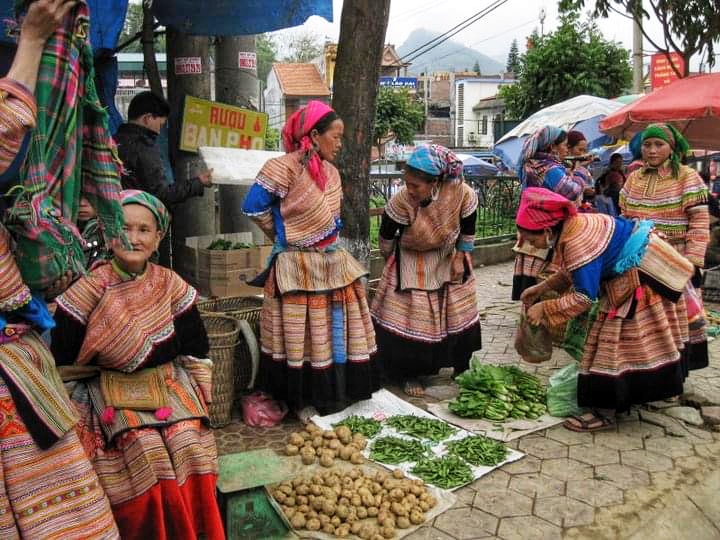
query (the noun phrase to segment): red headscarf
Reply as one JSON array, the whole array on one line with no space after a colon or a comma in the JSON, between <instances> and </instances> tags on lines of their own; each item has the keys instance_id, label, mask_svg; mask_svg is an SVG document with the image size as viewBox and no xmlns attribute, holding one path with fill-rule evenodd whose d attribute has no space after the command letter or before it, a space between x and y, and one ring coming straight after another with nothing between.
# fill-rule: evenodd
<instances>
[{"instance_id":1,"label":"red headscarf","mask_svg":"<svg viewBox=\"0 0 720 540\"><path fill-rule=\"evenodd\" d=\"M544 188L531 187L524 190L522 194L516 218L517 225L524 229L538 231L552 227L568 218L577 214L577 209L574 203L561 195Z\"/></svg>"},{"instance_id":2,"label":"red headscarf","mask_svg":"<svg viewBox=\"0 0 720 540\"><path fill-rule=\"evenodd\" d=\"M294 151L301 150L305 153L308 169L312 177L320 189L324 190L327 179L323 171L322 160L318 153L314 148L309 134L318 122L329 113L334 112L332 108L323 102L314 100L292 114L288 119L282 131L282 139L285 150L289 153Z\"/></svg>"}]
</instances>

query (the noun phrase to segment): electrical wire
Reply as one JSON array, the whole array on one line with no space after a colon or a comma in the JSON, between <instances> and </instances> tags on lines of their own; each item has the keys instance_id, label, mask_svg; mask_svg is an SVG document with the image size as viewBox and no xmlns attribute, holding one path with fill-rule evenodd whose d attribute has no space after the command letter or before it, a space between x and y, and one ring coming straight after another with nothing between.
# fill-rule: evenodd
<instances>
[{"instance_id":1,"label":"electrical wire","mask_svg":"<svg viewBox=\"0 0 720 540\"><path fill-rule=\"evenodd\" d=\"M463 21L447 31L404 55L400 60L404 62L410 62L440 45L455 35L481 19L510 0L495 0L495 1L477 13Z\"/></svg>"}]
</instances>

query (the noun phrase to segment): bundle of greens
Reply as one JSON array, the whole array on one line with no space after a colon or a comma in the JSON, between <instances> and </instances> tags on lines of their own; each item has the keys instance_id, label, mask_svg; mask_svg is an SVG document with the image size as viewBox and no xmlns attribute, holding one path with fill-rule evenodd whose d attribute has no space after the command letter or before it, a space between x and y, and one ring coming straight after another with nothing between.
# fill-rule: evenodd
<instances>
[{"instance_id":1,"label":"bundle of greens","mask_svg":"<svg viewBox=\"0 0 720 540\"><path fill-rule=\"evenodd\" d=\"M460 387L459 395L449 403L449 410L461 417L474 418L483 418L493 421L501 422L508 418L519 419L535 419L546 412L546 400L545 389L536 377L513 366L497 366L482 364L474 364L455 379Z\"/></svg>"},{"instance_id":2,"label":"bundle of greens","mask_svg":"<svg viewBox=\"0 0 720 540\"><path fill-rule=\"evenodd\" d=\"M446 439L458 431L444 421L411 415L397 415L389 418L385 421L388 425L394 428L399 432L419 438L432 440L434 442L438 442Z\"/></svg>"}]
</instances>

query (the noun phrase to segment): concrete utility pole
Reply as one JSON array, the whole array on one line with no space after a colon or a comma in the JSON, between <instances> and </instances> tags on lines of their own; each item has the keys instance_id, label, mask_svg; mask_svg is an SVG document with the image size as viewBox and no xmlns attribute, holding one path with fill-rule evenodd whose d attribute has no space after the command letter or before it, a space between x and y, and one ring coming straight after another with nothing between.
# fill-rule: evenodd
<instances>
[{"instance_id":1,"label":"concrete utility pole","mask_svg":"<svg viewBox=\"0 0 720 540\"><path fill-rule=\"evenodd\" d=\"M171 115L169 121L169 149L176 180L183 180L194 177L204 169L199 154L179 151L179 144L185 95L206 99L211 98L211 84L209 56L209 38L201 36L190 36L168 28L167 35L167 58L168 98L171 108ZM194 197L173 208L173 239L174 267L183 277L195 282L195 261L190 258L183 249L186 237L215 234L219 231L216 226L215 189L206 189L203 197Z\"/></svg>"},{"instance_id":2,"label":"concrete utility pole","mask_svg":"<svg viewBox=\"0 0 720 540\"><path fill-rule=\"evenodd\" d=\"M638 94L643 92L643 44L642 23L640 18L634 18L633 31L633 89L634 93Z\"/></svg>"},{"instance_id":3,"label":"concrete utility pole","mask_svg":"<svg viewBox=\"0 0 720 540\"><path fill-rule=\"evenodd\" d=\"M240 56L244 59L243 65L249 65L248 59L256 54L255 35L217 38L215 48L215 79L216 101L250 109L259 108L257 76L256 67L240 67ZM221 232L226 233L252 231L255 243L264 241L264 234L252 221L240 212L242 202L250 186L220 185L219 190L219 197L218 201Z\"/></svg>"}]
</instances>

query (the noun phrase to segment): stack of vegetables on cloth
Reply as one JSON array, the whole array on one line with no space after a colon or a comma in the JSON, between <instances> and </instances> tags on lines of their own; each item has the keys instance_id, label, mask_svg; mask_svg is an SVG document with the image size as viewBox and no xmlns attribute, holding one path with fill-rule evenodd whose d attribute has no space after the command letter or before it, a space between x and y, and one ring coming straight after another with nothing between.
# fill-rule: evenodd
<instances>
[{"instance_id":1,"label":"stack of vegetables on cloth","mask_svg":"<svg viewBox=\"0 0 720 540\"><path fill-rule=\"evenodd\" d=\"M687 333L680 323L677 303L694 271L693 265L654 232L651 221L635 222L602 214L578 214L575 204L563 197L543 188L529 188L522 194L516 220L520 236L539 250L554 246L553 263L560 269L551 278L525 291L521 298L529 307L527 315L532 324L557 325L588 311L596 299L600 300L599 312L588 334L578 376L578 405L591 408L589 413L569 418L564 424L566 428L578 431L593 431L613 426L615 412L628 410L631 405L669 398L681 393L683 380L681 353ZM563 293L558 299L535 302L549 288Z\"/></svg>"}]
</instances>

